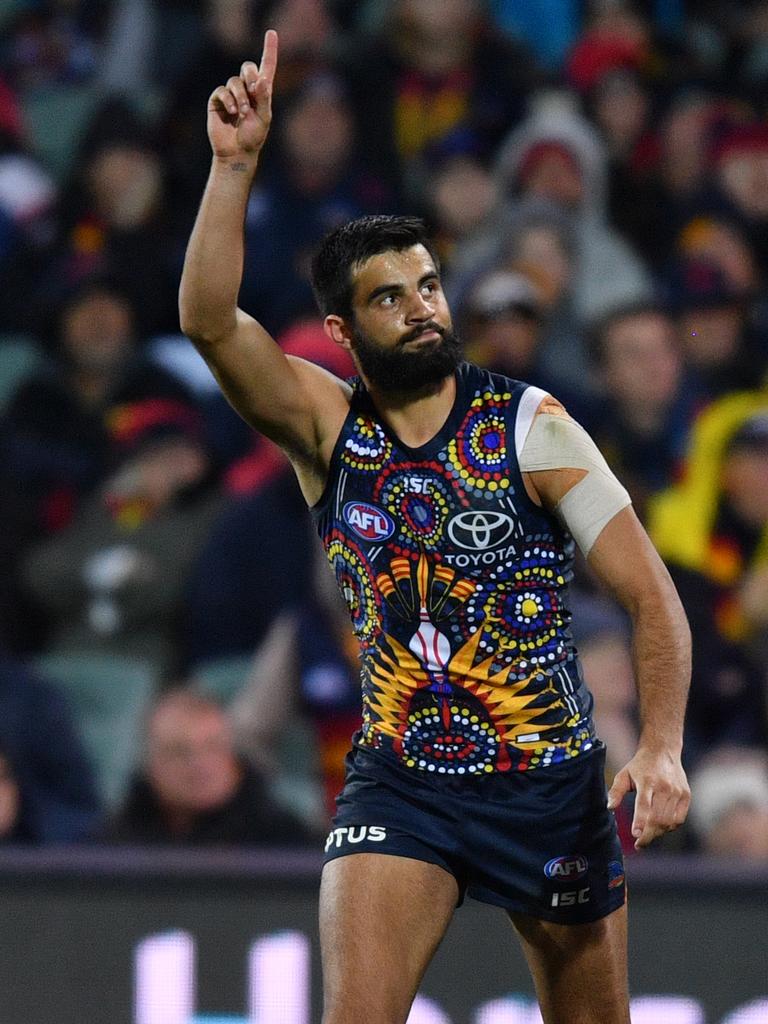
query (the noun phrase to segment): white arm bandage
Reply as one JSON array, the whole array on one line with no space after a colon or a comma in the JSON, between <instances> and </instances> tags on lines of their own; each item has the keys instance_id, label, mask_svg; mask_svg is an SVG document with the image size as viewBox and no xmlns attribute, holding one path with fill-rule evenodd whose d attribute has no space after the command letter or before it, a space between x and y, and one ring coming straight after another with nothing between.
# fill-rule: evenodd
<instances>
[{"instance_id":1,"label":"white arm bandage","mask_svg":"<svg viewBox=\"0 0 768 1024\"><path fill-rule=\"evenodd\" d=\"M563 496L554 511L565 525L586 557L603 529L616 514L631 503L629 494L612 473L600 451L585 430L573 420L566 416L543 412L536 415L518 454L520 469L524 472L533 472L542 470L577 469L586 471L585 476Z\"/></svg>"}]
</instances>

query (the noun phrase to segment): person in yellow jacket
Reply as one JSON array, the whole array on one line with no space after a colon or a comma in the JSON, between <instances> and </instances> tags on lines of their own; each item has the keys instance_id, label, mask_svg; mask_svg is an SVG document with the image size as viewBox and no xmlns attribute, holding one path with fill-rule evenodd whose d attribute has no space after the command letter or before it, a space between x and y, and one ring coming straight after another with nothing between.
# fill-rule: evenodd
<instances>
[{"instance_id":1,"label":"person in yellow jacket","mask_svg":"<svg viewBox=\"0 0 768 1024\"><path fill-rule=\"evenodd\" d=\"M764 744L768 735L766 670L763 657L768 637L768 388L758 391L734 392L708 406L693 427L683 480L655 497L649 508L649 533L673 576L687 612L693 634L693 675L688 716L688 756L692 760L709 748L724 744L752 745Z\"/></svg>"}]
</instances>

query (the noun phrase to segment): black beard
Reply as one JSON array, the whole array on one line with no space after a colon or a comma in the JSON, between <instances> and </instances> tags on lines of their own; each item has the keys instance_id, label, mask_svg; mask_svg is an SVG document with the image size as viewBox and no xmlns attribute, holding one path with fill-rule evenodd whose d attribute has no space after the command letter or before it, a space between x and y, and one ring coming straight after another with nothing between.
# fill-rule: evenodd
<instances>
[{"instance_id":1,"label":"black beard","mask_svg":"<svg viewBox=\"0 0 768 1024\"><path fill-rule=\"evenodd\" d=\"M355 327L353 332L354 350L361 371L377 390L388 393L414 393L438 384L453 373L461 362L463 357L461 343L452 331L430 322L404 336L393 349L383 348ZM429 331L436 331L442 338L423 349L410 350L405 347L406 343Z\"/></svg>"}]
</instances>

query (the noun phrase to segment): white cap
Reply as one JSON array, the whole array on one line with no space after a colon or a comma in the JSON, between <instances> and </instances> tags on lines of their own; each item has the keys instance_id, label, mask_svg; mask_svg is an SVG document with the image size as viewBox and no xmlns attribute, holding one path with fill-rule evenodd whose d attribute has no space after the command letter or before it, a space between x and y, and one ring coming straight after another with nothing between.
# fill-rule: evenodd
<instances>
[{"instance_id":1,"label":"white cap","mask_svg":"<svg viewBox=\"0 0 768 1024\"><path fill-rule=\"evenodd\" d=\"M768 811L768 765L763 754L746 755L729 760L711 762L694 773L690 782L692 795L690 812L691 824L700 836L705 836L727 812L740 805Z\"/></svg>"},{"instance_id":2,"label":"white cap","mask_svg":"<svg viewBox=\"0 0 768 1024\"><path fill-rule=\"evenodd\" d=\"M534 315L541 311L541 299L533 282L523 274L505 270L494 270L483 276L472 290L468 302L468 307L471 313L482 316L494 317L516 308L527 310Z\"/></svg>"}]
</instances>

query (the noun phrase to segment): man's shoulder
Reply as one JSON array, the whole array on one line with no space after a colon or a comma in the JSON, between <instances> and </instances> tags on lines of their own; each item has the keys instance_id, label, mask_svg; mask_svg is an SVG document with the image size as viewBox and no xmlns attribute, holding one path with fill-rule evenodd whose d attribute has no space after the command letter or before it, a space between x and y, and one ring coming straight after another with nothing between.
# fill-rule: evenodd
<instances>
[{"instance_id":1,"label":"man's shoulder","mask_svg":"<svg viewBox=\"0 0 768 1024\"><path fill-rule=\"evenodd\" d=\"M463 361L458 368L459 379L467 385L473 385L479 389L490 389L495 394L508 394L512 396L520 395L533 386L529 382L517 379L489 368L482 367L469 361Z\"/></svg>"}]
</instances>

